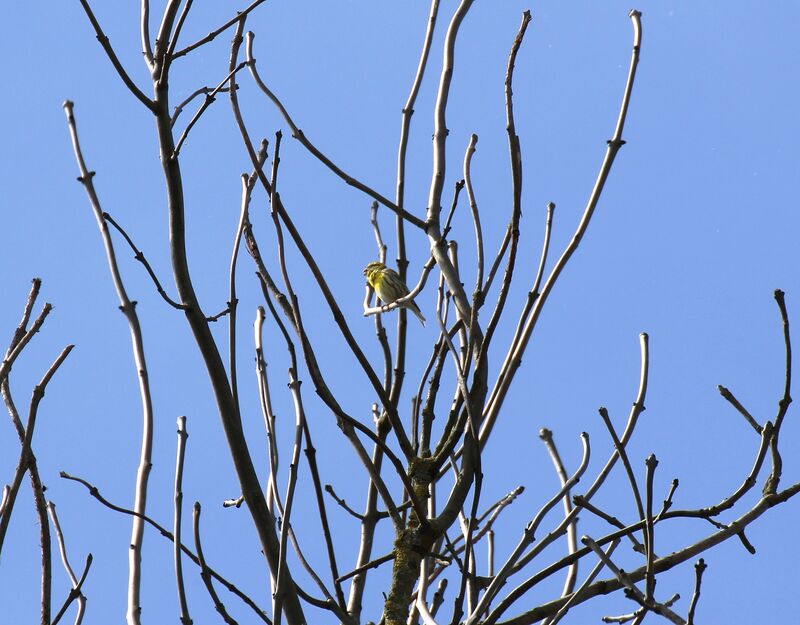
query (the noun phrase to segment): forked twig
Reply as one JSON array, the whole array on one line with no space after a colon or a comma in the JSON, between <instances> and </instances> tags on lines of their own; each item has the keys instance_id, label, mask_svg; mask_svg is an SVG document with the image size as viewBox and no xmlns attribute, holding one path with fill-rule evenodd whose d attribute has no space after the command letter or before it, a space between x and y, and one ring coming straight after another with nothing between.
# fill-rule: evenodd
<instances>
[{"instance_id":1,"label":"forked twig","mask_svg":"<svg viewBox=\"0 0 800 625\"><path fill-rule=\"evenodd\" d=\"M206 36L174 53L170 54L172 60L182 57L199 47L214 40L220 34L243 19L251 12L266 0L255 0L246 8L237 12L236 16L228 20L221 26L207 34Z\"/></svg>"},{"instance_id":2,"label":"forked twig","mask_svg":"<svg viewBox=\"0 0 800 625\"><path fill-rule=\"evenodd\" d=\"M81 588L86 579L93 560L91 552L87 557L83 572L81 576L74 585L61 608L51 622L51 625L56 625L60 620L74 599L78 597L79 603L83 598L83 604L85 607L85 598L82 594ZM79 607L78 613L76 616L75 625L80 625L82 621L85 611Z\"/></svg>"},{"instance_id":3,"label":"forked twig","mask_svg":"<svg viewBox=\"0 0 800 625\"><path fill-rule=\"evenodd\" d=\"M45 394L46 387L61 365L75 346L68 344L56 358L33 390L29 408L27 421L24 427L24 436L21 441L21 447L19 459L8 493L4 498L3 505L3 514L0 518L0 551L2 549L19 488L32 460L32 441L35 428L39 405ZM43 554L43 574L46 587L49 583L49 554ZM48 544L42 546L49 551L49 532L43 527ZM43 600L49 601L49 588L43 595ZM43 612L49 617L49 607L43 604ZM37 502L37 507L41 518L41 505ZM40 503L43 497L37 497ZM47 525L45 512L45 526ZM38 494L43 496L43 492Z\"/></svg>"},{"instance_id":4,"label":"forked twig","mask_svg":"<svg viewBox=\"0 0 800 625\"><path fill-rule=\"evenodd\" d=\"M187 125L180 137L173 151L171 158L175 159L179 156L180 151L190 132L199 119L205 111L215 100L215 96L225 88L226 83L230 82L235 74L247 64L243 62L229 72L229 73L217 86L207 94L201 106ZM173 125L177 115L177 111L172 120Z\"/></svg>"},{"instance_id":5,"label":"forked twig","mask_svg":"<svg viewBox=\"0 0 800 625\"><path fill-rule=\"evenodd\" d=\"M641 41L641 12L633 10L629 13L633 27L633 47L629 71L618 118L613 136L608 142L605 157L582 217L574 235L550 273L518 340L510 346L496 383L497 389L492 393L493 401L486 407L481 434L481 443L485 442L498 415L530 339L542 310L561 273L578 247L589 225L600 198L617 153L624 143L622 136L638 64Z\"/></svg>"},{"instance_id":6,"label":"forked twig","mask_svg":"<svg viewBox=\"0 0 800 625\"><path fill-rule=\"evenodd\" d=\"M55 504L51 501L46 505L55 530L63 565L72 583L72 587L63 607L53 620L51 625L55 625L59 619L61 614L66 611L72 601L77 600L78 606L75 622L78 625L82 622L86 607L86 598L81 591L82 582L85 578L92 561L92 555L88 554L85 571L80 580L77 577L69 562L66 550L66 545L61 527L57 516Z\"/></svg>"}]
</instances>

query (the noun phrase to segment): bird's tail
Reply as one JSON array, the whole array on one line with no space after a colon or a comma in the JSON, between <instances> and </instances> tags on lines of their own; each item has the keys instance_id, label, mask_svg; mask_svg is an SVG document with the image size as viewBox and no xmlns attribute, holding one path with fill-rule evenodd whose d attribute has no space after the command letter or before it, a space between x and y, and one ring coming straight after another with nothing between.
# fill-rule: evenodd
<instances>
[{"instance_id":1,"label":"bird's tail","mask_svg":"<svg viewBox=\"0 0 800 625\"><path fill-rule=\"evenodd\" d=\"M418 306L412 300L407 307L410 310L415 314L424 327L426 320Z\"/></svg>"}]
</instances>

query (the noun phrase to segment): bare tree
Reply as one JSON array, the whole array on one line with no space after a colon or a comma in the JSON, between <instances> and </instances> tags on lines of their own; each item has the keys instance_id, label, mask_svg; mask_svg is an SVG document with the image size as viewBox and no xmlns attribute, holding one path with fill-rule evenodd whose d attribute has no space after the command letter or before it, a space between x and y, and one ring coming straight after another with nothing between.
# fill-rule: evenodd
<instances>
[{"instance_id":1,"label":"bare tree","mask_svg":"<svg viewBox=\"0 0 800 625\"><path fill-rule=\"evenodd\" d=\"M525 12L509 53L505 74L506 125L513 198L504 237L497 251L487 249L471 167L479 138L472 134L451 196L447 191L455 147L448 140L447 116L460 27L473 2L462 0L448 19L433 0L417 71L402 113L395 193L392 199L349 173L308 137L258 70L254 32L246 32L247 17L265 1L257 0L196 42L180 40L193 1L168 0L154 37L148 0L141 1L141 47L152 82L152 96L136 83L121 62L87 0L80 1L102 47L126 88L153 116L166 189L172 269L177 295L173 296L124 227L104 209L79 137L74 103L63 103L81 181L98 224L121 309L129 324L142 404L142 443L133 509L109 502L87 478L62 473L62 477L79 482L106 507L132 517L126 617L130 625L141 623L142 544L148 524L173 543L180 623L192 623L192 607L185 580L187 561L196 567L222 621L237 623L216 589L221 584L247 606L254 622L296 625L321 620L356 625L371 619L390 625L452 623L470 625L556 624L578 605L619 590L631 603L630 613L604 618L605 622L642 622L650 612L674 623L693 623L705 565L700 554L732 537L751 550L746 528L766 511L800 492L800 482L781 488L782 466L779 437L791 399L791 347L784 293L775 291L785 342L785 385L774 419L760 424L728 389L720 387L722 395L755 431L758 440L742 484L722 500L685 510L673 506L678 480L664 497L654 491L657 456L648 456L643 483L625 450L645 408L649 370L648 336L641 334L639 388L626 423L620 430L604 407L598 412L608 431L608 459L594 475L590 470L590 436L581 433L582 458L576 467L564 466L550 429L540 433L561 484L554 492L537 492L541 506L520 531L517 546L499 558L494 547L496 522L522 491L522 485L493 503L482 499L484 473L503 469L483 456L547 301L588 229L623 139L642 41L641 13L631 10L632 53L614 130L595 182L573 235L554 260L549 243L555 205L547 205L538 269L521 311L506 311L519 254L523 161L513 102L514 69L532 16ZM147 501L153 439L153 411L142 329L116 254L119 246L130 247L166 303L185 317L206 369L239 483L240 495L224 505L248 508L271 577L271 593L252 598L216 571L204 556L198 502L193 507L193 548L184 531L182 483L187 439L187 418L179 417L172 531L147 515ZM257 89L279 110L292 137L336 176L365 195L363 220L372 222L379 262L387 263L387 247L378 215L387 210L394 214L398 277L414 286L392 302L373 302L373 287L366 285L363 315L371 318L382 361L378 367L358 339L313 252L279 193L281 131L268 143L247 126L238 95L242 89ZM241 210L232 249L227 307L221 313L205 311L197 296L188 252L181 153L192 130L219 95L226 92L251 170L242 175ZM29 473L42 529L42 623L55 623L77 598L79 623L86 605L81 590L92 556L79 579L69 564L53 504L48 507L72 586L64 606L53 620L50 605L50 525L32 446L36 412L45 387L69 352L65 348L34 391L27 423L23 424L10 394L8 375L15 360L47 317L50 306L29 326L40 283L36 281L0 371L3 395L22 444L18 468L0 506L0 549L24 473ZM425 212L417 214L406 198L406 164L414 105L425 78L437 27L445 30L434 112L433 167ZM362 466L366 493L362 511L355 510L328 482L331 469L318 465L301 380L307 378ZM311 325L321 324L343 340L359 367L352 372L370 386L359 410L374 417L368 424L329 386ZM169 89L174 62L231 30L233 35L227 71L217 84L174 98ZM408 305L425 287L437 291L437 305L431 321L440 330L405 406ZM243 352L254 353L270 471L264 478L254 464L254 442L245 435L237 365ZM256 309L253 344L239 336L237 287L242 241L253 265L264 304ZM267 362L288 362L288 390L294 406L294 431L287 447L278 434ZM688 609L656 591L659 574L695 559L696 583ZM628 480L635 517L601 507L594 498L617 465ZM708 533L665 554L655 539L664 526L683 518L704 522ZM450 227L464 195L474 227L475 266L462 262ZM289 254L301 256L328 309L315 311L300 305ZM331 528L331 507L352 516L360 526L358 553L342 553ZM294 533L293 517L300 497L315 503L320 534L312 540ZM277 243L268 252L250 218L257 194L263 195ZM382 615L369 613L365 598L373 570L391 564L391 584L368 591L384 594ZM412 237L426 241L429 253L417 275L410 275L406 241ZM560 575L564 590L545 601L530 601L529 590ZM263 345L266 324L280 331L286 351ZM227 341L214 335L211 324L224 319L228 324ZM394 345L384 324L394 310L397 320ZM565 538L566 553L552 558L548 547ZM578 514L593 520L591 535L579 531ZM760 484L763 494L748 508L744 497ZM305 448L309 480L300 479L301 452ZM502 342L501 322L510 328L511 341ZM386 542L380 524L391 525L392 540ZM733 521L721 522L722 513L735 514ZM622 555L621 543L630 543L630 553Z\"/></svg>"}]
</instances>

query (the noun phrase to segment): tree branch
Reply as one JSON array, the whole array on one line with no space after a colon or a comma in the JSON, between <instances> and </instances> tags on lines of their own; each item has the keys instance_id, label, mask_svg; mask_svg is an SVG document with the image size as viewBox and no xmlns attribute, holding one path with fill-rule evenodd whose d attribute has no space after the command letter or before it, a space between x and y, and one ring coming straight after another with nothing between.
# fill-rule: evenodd
<instances>
[{"instance_id":1,"label":"tree branch","mask_svg":"<svg viewBox=\"0 0 800 625\"><path fill-rule=\"evenodd\" d=\"M246 40L247 62L254 80L259 87L278 109L292 132L292 137L298 140L306 149L346 183L362 191L394 212L410 223L420 228L425 228L425 222L414 215L403 209L387 198L362 182L348 174L334 163L312 143L295 123L282 103L277 97L267 86L261 78L256 68L256 60L253 56L253 47L254 33L248 31Z\"/></svg>"},{"instance_id":2,"label":"tree branch","mask_svg":"<svg viewBox=\"0 0 800 625\"><path fill-rule=\"evenodd\" d=\"M142 92L130 77L122 65L112 47L109 39L105 34L95 16L87 0L79 0L96 34L96 38L103 48L116 71L126 86L134 96L152 112L155 113L155 103Z\"/></svg>"},{"instance_id":3,"label":"tree branch","mask_svg":"<svg viewBox=\"0 0 800 625\"><path fill-rule=\"evenodd\" d=\"M170 55L173 60L181 57L201 46L214 40L220 34L247 16L251 12L267 0L255 0L246 8L237 12L236 16L225 22L224 24L197 41Z\"/></svg>"},{"instance_id":4,"label":"tree branch","mask_svg":"<svg viewBox=\"0 0 800 625\"><path fill-rule=\"evenodd\" d=\"M111 275L120 304L120 309L126 317L131 335L132 349L139 380L139 386L142 409L142 438L139 463L137 474L134 509L140 514L144 514L146 509L148 480L152 464L153 424L153 410L147 365L144 350L143 335L136 308L136 302L131 300L124 285L110 233L93 182L94 172L88 170L81 148L71 101L65 101L64 107L70 132L73 148L80 173L78 180L82 183L88 196L102 238ZM128 619L129 625L138 625L140 612L141 564L144 525L138 517L133 522L129 556Z\"/></svg>"},{"instance_id":5,"label":"tree branch","mask_svg":"<svg viewBox=\"0 0 800 625\"><path fill-rule=\"evenodd\" d=\"M608 144L604 160L580 222L572 239L553 268L526 322L521 336L510 347L496 384L497 390L492 392L493 400L487 407L484 416L484 423L493 424L501 407L516 372L522 362L522 358L544 305L564 268L578 247L588 227L600 198L617 153L624 143L622 134L635 78L641 42L641 13L634 10L628 13L632 21L634 34L633 48L628 76L623 96L615 131ZM491 428L484 425L481 438L483 445L491 432Z\"/></svg>"}]
</instances>

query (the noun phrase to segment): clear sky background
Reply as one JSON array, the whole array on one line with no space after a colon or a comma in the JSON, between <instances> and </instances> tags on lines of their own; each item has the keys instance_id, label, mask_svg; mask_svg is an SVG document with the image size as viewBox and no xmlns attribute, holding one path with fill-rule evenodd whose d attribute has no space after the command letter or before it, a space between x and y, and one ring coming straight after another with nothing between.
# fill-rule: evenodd
<instances>
[{"instance_id":1,"label":"clear sky background","mask_svg":"<svg viewBox=\"0 0 800 625\"><path fill-rule=\"evenodd\" d=\"M570 469L580 460L579 432L588 431L594 447L589 476L596 474L613 449L596 410L603 404L621 429L638 385L640 331L651 336L651 375L646 411L629 449L634 468L643 481L645 456L657 454L656 499L662 501L673 478L680 478L675 506L689 508L715 504L735 490L750 470L759 438L715 390L718 383L730 387L761 423L774 417L783 386L783 341L773 289L785 289L791 321L800 328L798 180L800 8L795 2L643 2L644 47L621 150L589 232L548 303L484 460L487 504L522 483L529 487L498 525L498 554L508 554L526 523L558 486L537 430L549 426ZM3 155L0 170L0 332L10 339L33 276L43 278L43 298L56 307L11 379L18 403L25 407L31 388L66 343L78 346L46 390L33 443L49 499L56 502L74 567L92 551L95 562L84 589L90 601L85 624L120 623L124 618L130 519L102 507L77 484L58 479L60 469L87 478L117 505L132 506L141 425L137 383L126 322L119 312L96 225L77 174L61 103L72 98L85 153L105 209L126 226L172 293L166 212L153 118L122 85L99 46L78 2L7 4L4 10L5 95L0 100ZM524 8L535 16L517 60L514 101L525 166L519 283L512 292L497 346L505 345L536 269L547 201L557 203L551 254L559 254L574 232L614 127L630 56L631 34L627 2L496 2L477 1L461 28L449 116L449 190L457 178L470 133L480 135L472 172L489 250L497 249L510 212L511 198L503 93L506 59ZM260 70L309 137L336 162L386 195L393 196L400 113L414 76L429 2L270 0L250 18ZM268 579L248 513L220 507L238 488L207 379L183 316L165 305L118 238L123 275L141 316L157 416L149 513L171 526L176 416L187 415L189 432L184 509L201 500L207 558L221 572L268 606ZM341 183L288 136L284 122L243 72L241 98L251 132L260 138L283 128L281 195L325 272L349 323L375 363L380 362L372 320L362 318L363 266L376 255L367 197ZM226 307L229 254L239 212L241 173L251 169L224 95L206 112L182 151L191 267L202 304L209 315ZM700 623L786 622L795 612L800 500L767 512L747 533L759 553L751 557L735 539L704 555L708 566L697 616ZM38 621L39 571L38 534L27 482L21 490L0 565L0 624ZM292 251L289 260L329 384L351 413L369 423L373 395L339 337L301 259ZM413 118L406 208L422 216L430 180L432 115L444 29L456 4L444 0L429 69ZM302 371L304 395L325 479L360 510L367 485L352 452ZM247 255L240 262L240 382L246 427L260 471L267 468L249 339L259 293ZM144 554L143 623L179 622L169 542L148 529ZM132 78L149 94L148 76L140 52L137 2L95 2L95 11ZM226 75L231 30L173 68L173 103L202 85L216 85ZM283 437L293 435L284 346L272 326L267 331L267 361ZM434 322L422 329L411 318L405 413L438 331ZM235 2L197 2L184 30L184 42L194 41L244 6ZM304 464L302 493L294 523L312 560L326 570ZM340 566L347 571L354 560L359 524L331 504ZM782 436L785 486L800 479L800 427L791 408ZM626 482L616 475L596 501L628 522L636 513ZM685 615L695 574L689 562L659 582L659 598L682 594L676 608ZM658 535L660 555L713 531L710 524L679 522ZM601 615L631 612L636 606L619 595L592 602L565 622L598 622ZM193 616L198 624L217 619L192 564L185 564ZM11 423L0 429L0 483L10 482L19 453ZM270 267L278 266L263 194L255 194L254 222ZM463 267L471 267L473 240L465 202L455 220ZM365 616L377 620L388 578L385 566L368 586ZM408 243L412 276L426 260L427 240L413 232ZM520 608L548 601L561 591L561 578L528 593ZM54 603L58 606L70 587L57 558L54 564ZM233 597L220 592L240 624L256 621ZM435 293L429 286L417 300L429 319L434 317ZM380 215L393 260L393 220L385 210ZM578 531L601 534L587 514ZM756 502L766 471L743 506ZM565 550L561 543L544 555L554 559ZM214 330L224 345L227 323ZM642 564L626 553L627 568Z\"/></svg>"}]
</instances>

